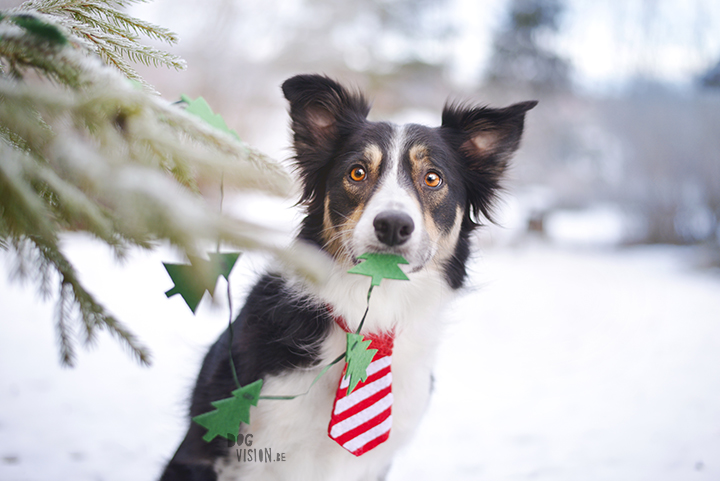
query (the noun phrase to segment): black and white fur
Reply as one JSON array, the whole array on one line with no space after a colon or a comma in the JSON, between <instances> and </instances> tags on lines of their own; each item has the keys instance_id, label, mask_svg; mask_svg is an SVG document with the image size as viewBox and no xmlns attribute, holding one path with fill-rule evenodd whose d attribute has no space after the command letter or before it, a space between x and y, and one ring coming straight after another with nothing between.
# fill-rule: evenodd
<instances>
[{"instance_id":1,"label":"black and white fur","mask_svg":"<svg viewBox=\"0 0 720 481\"><path fill-rule=\"evenodd\" d=\"M233 325L233 357L241 385L263 378L263 395L303 393L323 367L345 350L345 333L334 321L328 308L345 319L353 331L365 310L369 278L345 273L367 251L400 254L410 262L404 269L411 281L386 280L374 290L363 333L396 330L393 358L393 425L388 441L357 458L328 437L327 430L342 363L333 366L306 395L291 401L262 401L251 410L251 425L242 425L241 432L253 434L254 446L286 454L286 462L264 463L239 462L224 438L203 442L204 428L190 421L188 433L163 473L162 480L383 480L398 449L410 439L419 423L430 397L433 365L445 306L465 280L471 233L482 215L488 218L510 156L519 146L525 113L537 103L526 102L499 109L459 105L445 106L440 128L367 121L369 106L364 97L323 76L305 75L289 78L281 87L290 105L296 166L303 183L302 202L307 208L298 238L317 245L333 257L335 266L328 282L318 287L286 273L270 272L258 281ZM192 397L190 417L213 410L210 402L225 398L235 387L228 360L229 335L226 331L206 354Z\"/></svg>"}]
</instances>

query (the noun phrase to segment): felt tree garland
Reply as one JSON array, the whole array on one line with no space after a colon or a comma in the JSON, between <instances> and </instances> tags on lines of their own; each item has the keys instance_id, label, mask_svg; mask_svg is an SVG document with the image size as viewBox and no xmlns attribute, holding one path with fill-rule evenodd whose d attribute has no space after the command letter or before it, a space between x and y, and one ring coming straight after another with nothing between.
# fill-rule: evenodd
<instances>
[{"instance_id":1,"label":"felt tree garland","mask_svg":"<svg viewBox=\"0 0 720 481\"><path fill-rule=\"evenodd\" d=\"M400 256L376 253L366 253L359 257L365 262L349 270L348 273L371 276L372 280L368 293L366 310L356 332L347 334L346 351L322 369L305 392L293 395L280 395L264 396L260 395L263 383L262 378L245 386L239 386L231 353L230 362L238 389L234 390L231 397L212 402L214 410L191 418L195 422L208 430L203 439L208 442L218 436L228 438L237 434L241 423L250 424L249 413L250 406L256 406L259 400L289 400L306 395L319 379L334 365L343 360L346 362L345 376L349 379L348 395L356 387L358 383L367 379L367 369L377 352L377 349L367 349L372 341L366 340L360 333L369 309L369 303L373 288L383 279L409 280L397 265L401 263L407 264L406 260ZM192 273L192 266L169 265L175 267L186 267L181 271L175 271L175 287L168 292L180 294L194 313L198 304L193 302L197 297L198 288L188 281L185 276ZM234 262L231 266L225 266L225 270L217 269L214 281L221 275L227 278ZM233 332L232 327L228 326L231 336ZM204 261L211 265L211 261ZM187 301L188 297L193 303Z\"/></svg>"},{"instance_id":2,"label":"felt tree garland","mask_svg":"<svg viewBox=\"0 0 720 481\"><path fill-rule=\"evenodd\" d=\"M216 253L208 253L209 261L189 256L191 265L163 263L175 286L165 293L168 298L179 293L194 314L206 290L213 296L218 277L223 276L227 282L227 295L229 311L228 324L230 338L229 349L231 371L238 390L233 391L234 398L229 398L215 407L222 410L220 416L212 416L203 418L203 422L208 423L212 426L225 423L227 419L238 419L237 425L249 416L249 405L245 414L244 403L248 402L248 391L239 391L242 387L239 382L232 357L233 333L232 327L233 315L231 288L229 275L241 253L219 253L220 245L218 240ZM221 116L214 113L202 96L194 100L183 94L180 101L187 104L186 111L201 118L207 123L215 128L225 132L239 140L238 134L229 128ZM220 184L220 208L221 212L224 195L224 185L221 177ZM258 394L262 383L261 379L257 388ZM215 435L206 440L211 440Z\"/></svg>"},{"instance_id":3,"label":"felt tree garland","mask_svg":"<svg viewBox=\"0 0 720 481\"><path fill-rule=\"evenodd\" d=\"M369 276L371 281L367 296L367 306L356 331L347 335L345 352L326 365L315 378L305 392L293 395L260 395L264 380L259 379L245 386L240 386L232 355L233 333L232 325L233 313L229 275L241 253L208 253L209 260L193 257L189 257L190 265L163 263L175 286L164 294L169 297L179 294L194 314L206 291L213 295L217 281L222 275L227 281L227 290L229 309L229 362L237 389L231 392L233 396L210 403L216 409L191 418L196 423L208 430L202 438L208 443L218 436L228 439L238 433L241 423L250 424L250 406L257 406L259 400L289 400L306 395L319 379L333 366L342 360L346 361L345 376L349 383L347 394L351 393L359 383L368 379L367 369L378 350L368 348L371 343L360 334L369 310L370 298L374 287L380 285L382 279L409 280L398 264L409 264L402 256L378 253L365 253L357 258L364 261L350 269L347 273ZM193 100L182 94L182 101L187 104L186 111L202 118L210 125L239 139L238 134L229 128L221 116L214 113L203 97ZM223 189L221 180L221 210Z\"/></svg>"},{"instance_id":4,"label":"felt tree garland","mask_svg":"<svg viewBox=\"0 0 720 481\"><path fill-rule=\"evenodd\" d=\"M348 270L348 273L371 276L371 283L367 297L367 307L359 326L355 333L347 333L347 347L345 356L346 364L346 377L349 382L347 395L351 394L359 382L367 380L367 369L377 352L377 349L367 349L372 341L365 341L360 333L369 309L369 301L374 287L380 285L382 279L409 280L405 273L400 269L399 264L408 264L407 260L398 255L373 253L365 253L357 258L365 261Z\"/></svg>"},{"instance_id":5,"label":"felt tree garland","mask_svg":"<svg viewBox=\"0 0 720 481\"><path fill-rule=\"evenodd\" d=\"M229 275L241 253L208 253L209 260L189 256L190 265L180 264L162 263L176 286L165 293L168 298L179 293L194 314L206 290L213 295L218 278L222 276L229 282Z\"/></svg>"},{"instance_id":6,"label":"felt tree garland","mask_svg":"<svg viewBox=\"0 0 720 481\"><path fill-rule=\"evenodd\" d=\"M210 403L217 409L194 417L193 421L209 430L203 437L207 443L217 436L226 437L230 434L236 435L239 431L241 422L248 424L250 420L249 416L250 406L257 406L260 391L263 383L262 378L252 383L232 391L233 396L228 398Z\"/></svg>"},{"instance_id":7,"label":"felt tree garland","mask_svg":"<svg viewBox=\"0 0 720 481\"><path fill-rule=\"evenodd\" d=\"M168 298L179 293L194 314L206 290L213 296L217 281L221 275L229 282L229 275L241 253L219 253L219 244L216 253L208 253L209 260L189 256L190 265L163 263L175 286L165 293ZM205 100L201 96L194 100L182 93L180 101L186 104L186 112L197 116L213 127L229 134L238 140L240 139L237 133L229 128L220 114L215 114ZM220 190L221 194L220 209L222 211L222 199L224 194L223 183L221 179Z\"/></svg>"}]
</instances>

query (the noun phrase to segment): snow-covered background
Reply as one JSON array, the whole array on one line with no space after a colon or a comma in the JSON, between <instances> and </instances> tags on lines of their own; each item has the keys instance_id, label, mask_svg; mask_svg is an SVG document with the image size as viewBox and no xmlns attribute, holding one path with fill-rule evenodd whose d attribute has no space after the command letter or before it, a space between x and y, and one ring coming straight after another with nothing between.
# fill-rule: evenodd
<instances>
[{"instance_id":1,"label":"snow-covered background","mask_svg":"<svg viewBox=\"0 0 720 481\"><path fill-rule=\"evenodd\" d=\"M183 40L172 50L188 60L187 72L142 71L167 99L202 95L246 141L280 160L289 157L286 107L278 85L291 74L322 71L368 90L376 117L423 121L436 126L447 96L500 105L536 97L542 101L528 116L524 138L511 177L515 178L501 223L507 228L483 232L480 252L472 263L472 288L453 306L438 365L435 396L414 443L397 459L389 480L703 481L720 479L720 273L717 269L720 235L719 89L700 85L720 70L720 3L714 0L597 2L587 1L452 0L447 2L393 1L207 0L200 9L190 0L160 0L132 8L135 15L177 31ZM92 350L79 349L76 369L59 368L52 300L38 299L33 283L23 286L7 278L14 262L0 251L0 481L71 480L155 480L185 431L187 400L205 350L228 324L224 303L202 305L194 317L179 298L166 299L164 292L173 286L161 263L180 259L165 247L152 252L134 251L120 264L105 247L81 236L65 238L65 251L78 268L85 285L154 352L154 364L143 369L106 333ZM547 94L527 86L515 90L480 87L507 22L508 7L524 3L566 7L557 30L540 25L534 38L540 60L568 62L572 88ZM236 308L266 260L245 255L231 275ZM286 227L295 217L257 201L225 207ZM687 244L707 247L619 247L626 241ZM17 5L22 0L0 0L0 8ZM526 233L533 219L536 238Z\"/></svg>"},{"instance_id":2,"label":"snow-covered background","mask_svg":"<svg viewBox=\"0 0 720 481\"><path fill-rule=\"evenodd\" d=\"M720 274L700 267L697 250L677 247L619 247L527 240L502 247L483 248L472 264L474 286L453 307L437 369L436 393L414 443L397 459L389 480L590 480L671 481L720 480ZM205 302L194 317L178 297L167 300L162 292L173 287L160 262L178 259L172 251L134 252L119 265L106 248L84 237L69 237L65 248L91 290L154 351L153 367L141 368L106 334L95 349L80 350L76 369L60 369L53 327L53 308L35 295L34 288L7 282L11 263L5 256L0 259L0 476L1 480L155 480L184 433L186 401L205 349L227 325L227 313L221 301L216 308ZM240 300L265 260L250 256L243 258L230 276L236 301Z\"/></svg>"}]
</instances>

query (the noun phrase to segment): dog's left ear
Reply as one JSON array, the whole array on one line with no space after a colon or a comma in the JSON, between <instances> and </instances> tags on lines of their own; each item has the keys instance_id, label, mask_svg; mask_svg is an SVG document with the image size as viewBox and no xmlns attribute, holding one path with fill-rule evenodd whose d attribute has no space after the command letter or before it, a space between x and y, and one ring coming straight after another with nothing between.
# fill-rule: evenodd
<instances>
[{"instance_id":1,"label":"dog's left ear","mask_svg":"<svg viewBox=\"0 0 720 481\"><path fill-rule=\"evenodd\" d=\"M491 209L500 187L500 182L507 168L510 157L518 149L523 130L525 113L537 105L537 101L526 101L501 109L495 109L484 107L468 107L456 104L445 105L442 116L442 130L449 134L451 142L461 155L465 163L469 207L477 220L480 213L492 221Z\"/></svg>"}]
</instances>

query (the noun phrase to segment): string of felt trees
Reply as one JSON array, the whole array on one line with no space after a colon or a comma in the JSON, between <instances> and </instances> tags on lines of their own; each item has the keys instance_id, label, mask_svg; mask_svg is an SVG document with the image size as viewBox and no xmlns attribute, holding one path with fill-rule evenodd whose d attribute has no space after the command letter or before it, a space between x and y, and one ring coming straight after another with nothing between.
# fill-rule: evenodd
<instances>
[{"instance_id":1,"label":"string of felt trees","mask_svg":"<svg viewBox=\"0 0 720 481\"><path fill-rule=\"evenodd\" d=\"M233 314L229 276L241 253L219 253L219 244L216 252L208 253L208 259L189 257L190 264L177 264L163 263L175 286L165 293L168 298L179 293L194 314L206 291L213 295L218 280L221 276L226 279L229 313L228 329L230 337L229 348L229 362L237 389L233 390L230 397L211 402L214 410L191 418L194 422L207 429L203 439L208 442L219 436L228 439L238 433L241 423L250 424L250 406L256 406L260 400L291 400L309 393L318 380L334 365L344 360L346 364L345 377L350 382L346 393L351 394L358 383L367 379L367 369L376 354L377 349L368 349L371 341L364 338L360 333L368 313L370 300L374 287L379 285L383 279L409 280L398 264L409 264L402 256L378 253L365 253L358 258L364 261L350 269L347 273L369 276L371 281L367 296L367 306L356 331L346 334L346 350L322 369L311 383L305 392L292 395L260 395L264 380L260 379L244 386L239 383L232 354L233 334L232 324ZM229 129L220 115L214 114L208 104L201 97L193 101L183 94L182 101L187 104L186 111L199 116L215 127L238 138L237 133ZM222 205L222 185L221 181L221 209Z\"/></svg>"}]
</instances>

